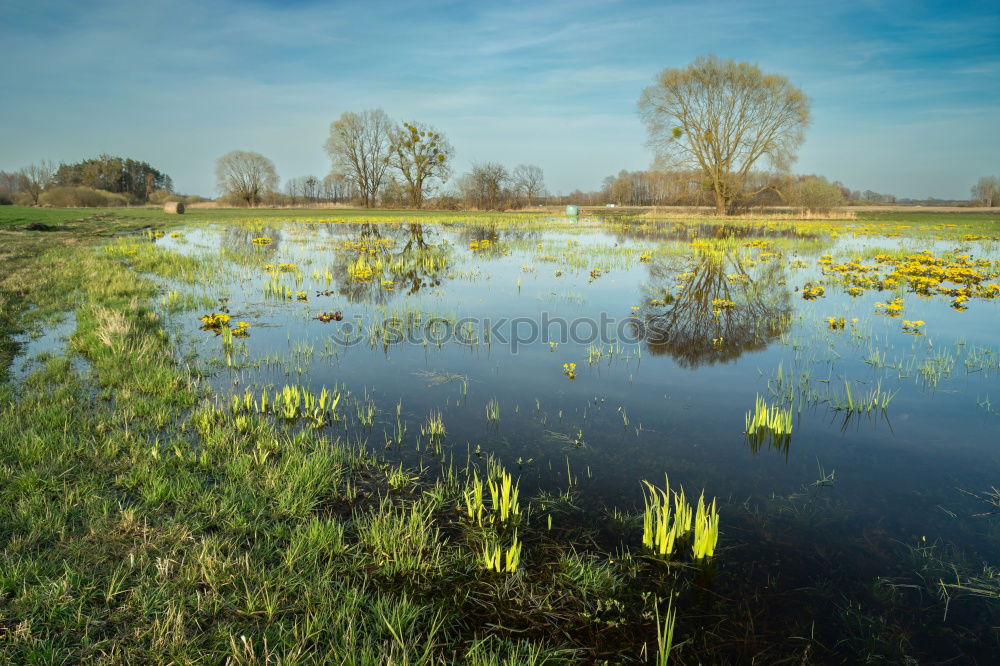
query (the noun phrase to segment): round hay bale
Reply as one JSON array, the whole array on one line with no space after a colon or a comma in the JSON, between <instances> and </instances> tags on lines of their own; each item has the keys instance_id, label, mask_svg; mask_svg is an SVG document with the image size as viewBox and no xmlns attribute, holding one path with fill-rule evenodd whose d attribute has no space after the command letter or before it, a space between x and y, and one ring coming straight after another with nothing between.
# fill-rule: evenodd
<instances>
[{"instance_id":1,"label":"round hay bale","mask_svg":"<svg viewBox=\"0 0 1000 666\"><path fill-rule=\"evenodd\" d=\"M183 214L185 211L185 207L183 202L167 202L163 209L165 213L172 214Z\"/></svg>"}]
</instances>

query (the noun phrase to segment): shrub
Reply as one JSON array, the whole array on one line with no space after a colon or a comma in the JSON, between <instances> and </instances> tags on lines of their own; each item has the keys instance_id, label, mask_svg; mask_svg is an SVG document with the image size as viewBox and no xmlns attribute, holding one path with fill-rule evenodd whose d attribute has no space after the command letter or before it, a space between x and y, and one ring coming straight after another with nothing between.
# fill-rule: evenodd
<instances>
[{"instance_id":1,"label":"shrub","mask_svg":"<svg viewBox=\"0 0 1000 666\"><path fill-rule=\"evenodd\" d=\"M128 204L128 199L126 195L80 186L61 186L47 189L39 196L39 204L57 207L111 207L124 206Z\"/></svg>"},{"instance_id":2,"label":"shrub","mask_svg":"<svg viewBox=\"0 0 1000 666\"><path fill-rule=\"evenodd\" d=\"M841 189L835 185L828 183L825 178L817 177L809 177L797 182L791 186L786 197L790 204L813 212L824 213L845 203Z\"/></svg>"},{"instance_id":3,"label":"shrub","mask_svg":"<svg viewBox=\"0 0 1000 666\"><path fill-rule=\"evenodd\" d=\"M183 196L175 194L167 190L159 189L151 193L148 198L148 203L154 204L160 206L169 201L183 202L185 198Z\"/></svg>"},{"instance_id":4,"label":"shrub","mask_svg":"<svg viewBox=\"0 0 1000 666\"><path fill-rule=\"evenodd\" d=\"M455 196L444 194L430 201L430 208L433 208L443 210L452 210L456 211L462 209L462 201Z\"/></svg>"},{"instance_id":5,"label":"shrub","mask_svg":"<svg viewBox=\"0 0 1000 666\"><path fill-rule=\"evenodd\" d=\"M178 194L165 190L160 189L151 193L148 198L148 203L153 205L160 206L168 202L179 202L189 204L203 202L209 200L204 197L197 195L186 195Z\"/></svg>"}]
</instances>

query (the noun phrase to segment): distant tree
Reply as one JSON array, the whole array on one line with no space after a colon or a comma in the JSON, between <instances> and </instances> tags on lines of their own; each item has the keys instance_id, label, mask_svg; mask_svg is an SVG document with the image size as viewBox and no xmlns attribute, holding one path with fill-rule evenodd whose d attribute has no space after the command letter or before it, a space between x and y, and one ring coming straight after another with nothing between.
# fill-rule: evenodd
<instances>
[{"instance_id":1,"label":"distant tree","mask_svg":"<svg viewBox=\"0 0 1000 666\"><path fill-rule=\"evenodd\" d=\"M532 206L532 201L544 195L545 191L544 173L542 169L535 165L530 165L523 164L516 166L511 174L514 189L519 196L524 198L528 206Z\"/></svg>"},{"instance_id":2,"label":"distant tree","mask_svg":"<svg viewBox=\"0 0 1000 666\"><path fill-rule=\"evenodd\" d=\"M323 179L322 184L323 197L336 203L350 201L355 195L355 186L353 181L347 174L332 172Z\"/></svg>"},{"instance_id":3,"label":"distant tree","mask_svg":"<svg viewBox=\"0 0 1000 666\"><path fill-rule=\"evenodd\" d=\"M42 191L47 187L52 184L55 171L54 165L50 162L43 160L20 169L18 173L20 175L24 192L28 194L32 205L37 204Z\"/></svg>"},{"instance_id":4,"label":"distant tree","mask_svg":"<svg viewBox=\"0 0 1000 666\"><path fill-rule=\"evenodd\" d=\"M876 192L869 189L861 193L860 194L859 199L875 203L896 203L896 196L889 194L885 194Z\"/></svg>"},{"instance_id":5,"label":"distant tree","mask_svg":"<svg viewBox=\"0 0 1000 666\"><path fill-rule=\"evenodd\" d=\"M601 190L600 191L602 200L606 203L613 203L611 192L616 178L614 175L609 175L602 180Z\"/></svg>"},{"instance_id":6,"label":"distant tree","mask_svg":"<svg viewBox=\"0 0 1000 666\"><path fill-rule=\"evenodd\" d=\"M315 176L309 175L302 178L302 193L305 199L310 202L314 202L319 198L320 194L321 181Z\"/></svg>"},{"instance_id":7,"label":"distant tree","mask_svg":"<svg viewBox=\"0 0 1000 666\"><path fill-rule=\"evenodd\" d=\"M288 203L293 206L297 204L299 192L299 179L293 178L285 182L285 193L288 198Z\"/></svg>"},{"instance_id":8,"label":"distant tree","mask_svg":"<svg viewBox=\"0 0 1000 666\"><path fill-rule=\"evenodd\" d=\"M503 165L493 162L489 162L474 165L469 173L464 175L460 181L460 186L463 197L469 206L484 210L502 210L507 208L510 196L509 186L511 182L509 173Z\"/></svg>"},{"instance_id":9,"label":"distant tree","mask_svg":"<svg viewBox=\"0 0 1000 666\"><path fill-rule=\"evenodd\" d=\"M173 186L171 177L143 161L104 154L72 164L61 164L55 173L53 180L57 186L78 186L124 194L132 201L141 202L147 201L150 195L157 190L173 191Z\"/></svg>"},{"instance_id":10,"label":"distant tree","mask_svg":"<svg viewBox=\"0 0 1000 666\"><path fill-rule=\"evenodd\" d=\"M26 180L23 174L19 172L12 172L0 171L0 204L7 205L14 203L18 195L24 192L26 188Z\"/></svg>"},{"instance_id":11,"label":"distant tree","mask_svg":"<svg viewBox=\"0 0 1000 666\"><path fill-rule=\"evenodd\" d=\"M349 176L354 182L365 208L375 205L389 162L392 122L382 108L360 112L346 112L331 124L330 134L325 147L332 160L334 169Z\"/></svg>"},{"instance_id":12,"label":"distant tree","mask_svg":"<svg viewBox=\"0 0 1000 666\"><path fill-rule=\"evenodd\" d=\"M825 178L813 176L809 176L797 181L789 187L785 196L788 203L803 209L819 213L828 213L831 209L841 206L845 203L841 187L827 182Z\"/></svg>"},{"instance_id":13,"label":"distant tree","mask_svg":"<svg viewBox=\"0 0 1000 666\"><path fill-rule=\"evenodd\" d=\"M409 205L414 208L420 208L429 189L436 183L444 183L450 175L450 165L454 150L450 143L438 132L425 124L403 122L401 126L393 128L390 135L389 165L397 170L403 179L408 195Z\"/></svg>"},{"instance_id":14,"label":"distant tree","mask_svg":"<svg viewBox=\"0 0 1000 666\"><path fill-rule=\"evenodd\" d=\"M385 180L380 190L379 197L379 202L382 206L392 208L402 208L412 201L410 197L412 193L408 184L399 179L394 175L389 175Z\"/></svg>"},{"instance_id":15,"label":"distant tree","mask_svg":"<svg viewBox=\"0 0 1000 666\"><path fill-rule=\"evenodd\" d=\"M1000 180L997 176L981 177L971 191L971 198L981 206L994 207L1000 206Z\"/></svg>"},{"instance_id":16,"label":"distant tree","mask_svg":"<svg viewBox=\"0 0 1000 666\"><path fill-rule=\"evenodd\" d=\"M775 170L784 170L793 162L810 120L809 102L805 94L783 76L763 73L756 65L709 57L699 57L685 69L664 69L655 85L645 88L639 101L639 112L648 129L650 143L657 151L658 162L664 167L699 169L705 174L719 214L732 213L732 206L744 192L745 181L753 166L763 159Z\"/></svg>"},{"instance_id":17,"label":"distant tree","mask_svg":"<svg viewBox=\"0 0 1000 666\"><path fill-rule=\"evenodd\" d=\"M841 192L841 194L846 204L853 199L852 194L854 193L846 185L839 181L834 181L832 184L838 188Z\"/></svg>"},{"instance_id":18,"label":"distant tree","mask_svg":"<svg viewBox=\"0 0 1000 666\"><path fill-rule=\"evenodd\" d=\"M610 197L612 202L618 205L629 205L633 203L633 183L629 173L623 169L612 183L610 189Z\"/></svg>"},{"instance_id":19,"label":"distant tree","mask_svg":"<svg viewBox=\"0 0 1000 666\"><path fill-rule=\"evenodd\" d=\"M299 203L314 203L321 197L321 181L315 176L310 175L288 180L285 185L285 192L291 205L295 205Z\"/></svg>"},{"instance_id":20,"label":"distant tree","mask_svg":"<svg viewBox=\"0 0 1000 666\"><path fill-rule=\"evenodd\" d=\"M225 195L250 207L257 206L277 188L278 182L277 172L271 160L256 152L233 151L220 157L216 162L216 175L218 189Z\"/></svg>"}]
</instances>

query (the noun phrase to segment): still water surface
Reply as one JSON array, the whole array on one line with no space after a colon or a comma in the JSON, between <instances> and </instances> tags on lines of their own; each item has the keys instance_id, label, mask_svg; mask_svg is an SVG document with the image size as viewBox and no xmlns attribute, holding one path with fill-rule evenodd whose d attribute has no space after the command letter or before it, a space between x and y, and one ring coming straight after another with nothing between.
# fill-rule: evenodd
<instances>
[{"instance_id":1,"label":"still water surface","mask_svg":"<svg viewBox=\"0 0 1000 666\"><path fill-rule=\"evenodd\" d=\"M816 611L822 600L838 603L837 586L904 577L914 570L904 553L937 542L957 544L972 563L1000 560L1000 543L980 501L962 491L981 492L997 484L1000 465L1000 376L996 344L1000 300L974 300L960 313L942 296L923 298L905 292L903 317L878 316L876 305L895 294L870 290L854 297L822 273L817 259L826 252L841 262L869 247L946 252L959 248L977 258L998 259L995 246L973 242L830 236L767 227L661 224L633 231L592 223L581 228L540 231L452 225L287 224L271 228L198 228L156 242L176 252L216 257L226 278L194 290L225 302L232 316L251 325L251 336L236 343L232 368L225 363L218 337L199 328L201 312L179 312L169 318L187 344L187 358L215 359L208 369L216 389L237 394L282 386L340 387L344 421L329 427L331 437L361 438L390 459L431 466L493 454L521 476L522 494L564 489L572 478L580 501L600 523L606 506L633 509L642 502L640 480L664 481L719 499L722 518L717 588L732 594L768 590L774 614ZM797 386L793 435L786 447L754 446L743 433L745 416L758 394L777 403L790 386ZM855 397L876 388L893 396L887 409L852 415L834 408L846 395L845 382ZM349 267L361 256L382 258L383 270L369 280L351 279ZM434 447L419 432L431 412L439 412L448 432ZM541 332L543 321L573 324L578 339L561 339L558 323ZM377 409L372 427L356 418L357 407L370 404ZM825 295L807 301L801 287L825 281ZM386 337L371 334L373 324L388 321L402 326ZM926 321L919 336L903 332L902 319ZM604 339L587 339L601 320L613 320ZM691 247L696 240L723 242L707 253ZM499 404L499 422L486 419L490 401ZM827 317L845 317L844 329L830 330ZM325 323L315 317L340 311L344 319ZM268 289L269 282L289 291L290 300ZM272 239L264 248L251 244L254 236ZM263 267L294 263L289 273ZM720 310L711 299L732 302ZM563 370L574 362L573 379Z\"/></svg>"}]
</instances>

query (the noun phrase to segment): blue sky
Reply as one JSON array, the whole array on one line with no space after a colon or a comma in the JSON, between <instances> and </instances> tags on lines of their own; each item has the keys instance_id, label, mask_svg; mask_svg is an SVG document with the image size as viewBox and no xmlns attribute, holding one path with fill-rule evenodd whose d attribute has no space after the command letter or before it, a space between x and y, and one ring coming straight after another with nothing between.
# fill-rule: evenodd
<instances>
[{"instance_id":1,"label":"blue sky","mask_svg":"<svg viewBox=\"0 0 1000 666\"><path fill-rule=\"evenodd\" d=\"M395 119L426 121L447 134L455 148L457 173L477 161L539 164L552 192L597 188L603 177L622 169L646 169L651 159L635 106L642 89L665 67L682 67L703 53L758 63L765 71L785 74L813 100L813 122L794 170L905 197L965 198L978 176L1000 173L1000 10L998 2L626 2L234 2L191 0L133 2L5 0L0 4L0 39L7 61L0 75L0 169L14 169L41 158L70 162L105 152L140 158L169 173L180 191L213 195L213 160L231 149L260 151L274 160L282 179L329 172L324 146L330 122L343 112L381 106Z\"/></svg>"}]
</instances>

